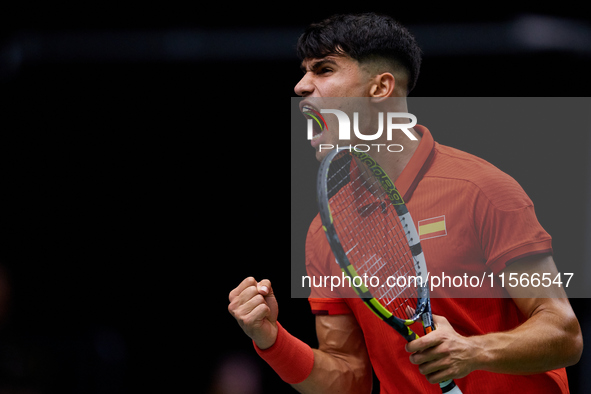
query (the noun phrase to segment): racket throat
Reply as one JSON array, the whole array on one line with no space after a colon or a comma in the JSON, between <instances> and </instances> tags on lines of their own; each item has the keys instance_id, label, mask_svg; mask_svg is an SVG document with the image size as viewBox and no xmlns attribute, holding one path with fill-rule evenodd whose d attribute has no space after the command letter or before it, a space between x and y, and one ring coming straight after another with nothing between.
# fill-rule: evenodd
<instances>
[{"instance_id":1,"label":"racket throat","mask_svg":"<svg viewBox=\"0 0 591 394\"><path fill-rule=\"evenodd\" d=\"M422 321L425 334L427 334L434 330L435 328L432 316L431 307L429 298L426 298L425 301L424 305L424 309L421 313L421 319ZM428 297L428 292L427 295Z\"/></svg>"},{"instance_id":2,"label":"racket throat","mask_svg":"<svg viewBox=\"0 0 591 394\"><path fill-rule=\"evenodd\" d=\"M433 323L431 313L427 312L424 312L421 317L425 333L426 334L430 333L433 329Z\"/></svg>"}]
</instances>

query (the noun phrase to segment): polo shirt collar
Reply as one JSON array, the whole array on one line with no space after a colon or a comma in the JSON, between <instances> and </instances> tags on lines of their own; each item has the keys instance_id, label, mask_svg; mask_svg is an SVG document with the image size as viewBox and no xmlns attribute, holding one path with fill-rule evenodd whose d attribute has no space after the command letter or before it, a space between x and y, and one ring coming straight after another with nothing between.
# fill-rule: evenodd
<instances>
[{"instance_id":1,"label":"polo shirt collar","mask_svg":"<svg viewBox=\"0 0 591 394\"><path fill-rule=\"evenodd\" d=\"M417 124L413 129L422 137L419 145L411 158L396 181L396 187L402 195L405 202L408 202L421 179L427 171L434 157L435 151L435 143L432 136L427 128Z\"/></svg>"}]
</instances>

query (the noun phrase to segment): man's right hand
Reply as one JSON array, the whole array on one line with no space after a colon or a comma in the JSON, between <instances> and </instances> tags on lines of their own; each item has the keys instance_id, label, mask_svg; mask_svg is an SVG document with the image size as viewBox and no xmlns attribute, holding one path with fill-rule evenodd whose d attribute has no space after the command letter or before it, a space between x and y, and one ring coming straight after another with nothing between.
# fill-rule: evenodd
<instances>
[{"instance_id":1,"label":"man's right hand","mask_svg":"<svg viewBox=\"0 0 591 394\"><path fill-rule=\"evenodd\" d=\"M261 349L265 349L271 347L275 342L278 330L277 324L278 306L269 280L265 279L259 282L252 277L248 277L239 284L235 289L230 292L229 297L230 302L228 309L243 330L256 344Z\"/></svg>"}]
</instances>

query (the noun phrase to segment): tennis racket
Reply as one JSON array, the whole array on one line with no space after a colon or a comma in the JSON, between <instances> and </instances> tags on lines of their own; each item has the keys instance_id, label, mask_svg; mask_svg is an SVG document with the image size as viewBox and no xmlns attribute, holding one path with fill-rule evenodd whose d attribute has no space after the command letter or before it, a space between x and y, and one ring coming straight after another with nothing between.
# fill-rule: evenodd
<instances>
[{"instance_id":1,"label":"tennis racket","mask_svg":"<svg viewBox=\"0 0 591 394\"><path fill-rule=\"evenodd\" d=\"M410 342L419 336L408 326L420 320L426 334L435 329L432 317L428 284L427 268L415 226L403 200L392 181L378 163L367 154L348 147L341 147L330 152L320 165L317 182L317 193L320 215L325 233L336 260L344 274L349 278L353 288L368 308ZM462 393L453 380L439 382L442 393ZM372 286L366 286L368 277L372 279Z\"/></svg>"}]
</instances>

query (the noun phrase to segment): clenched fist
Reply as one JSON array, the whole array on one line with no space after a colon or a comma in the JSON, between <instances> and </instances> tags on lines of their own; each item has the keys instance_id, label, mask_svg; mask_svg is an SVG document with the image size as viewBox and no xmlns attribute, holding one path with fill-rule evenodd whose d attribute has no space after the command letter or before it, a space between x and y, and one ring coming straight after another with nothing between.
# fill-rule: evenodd
<instances>
[{"instance_id":1,"label":"clenched fist","mask_svg":"<svg viewBox=\"0 0 591 394\"><path fill-rule=\"evenodd\" d=\"M230 302L228 309L243 330L256 344L261 349L265 349L270 347L275 343L278 329L277 325L278 305L271 286L271 282L266 279L258 282L252 277L248 277L239 284L235 289L230 292L229 297Z\"/></svg>"}]
</instances>

